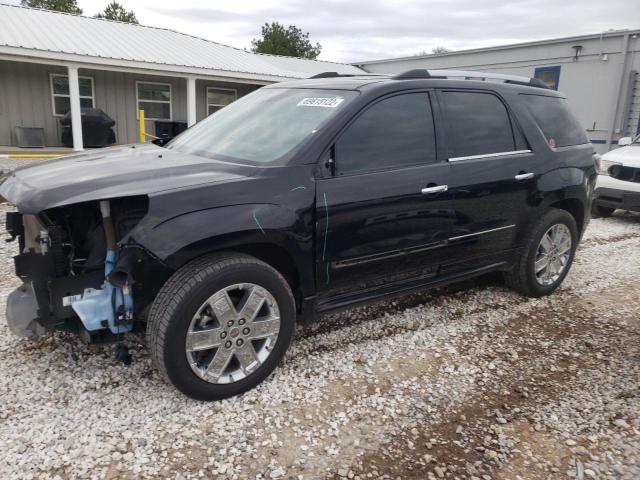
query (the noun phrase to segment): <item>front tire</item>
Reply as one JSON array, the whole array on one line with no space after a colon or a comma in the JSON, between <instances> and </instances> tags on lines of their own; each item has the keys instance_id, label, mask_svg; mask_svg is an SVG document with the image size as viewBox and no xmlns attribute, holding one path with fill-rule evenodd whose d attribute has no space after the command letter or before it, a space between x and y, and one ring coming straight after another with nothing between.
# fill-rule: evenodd
<instances>
[{"instance_id":1,"label":"front tire","mask_svg":"<svg viewBox=\"0 0 640 480\"><path fill-rule=\"evenodd\" d=\"M147 328L147 344L154 364L165 378L186 395L197 400L217 400L240 394L254 387L265 379L276 367L286 352L293 334L295 323L295 305L292 293L285 279L272 267L249 255L230 253L210 255L194 260L178 270L161 289L151 307Z\"/></svg>"},{"instance_id":2,"label":"front tire","mask_svg":"<svg viewBox=\"0 0 640 480\"><path fill-rule=\"evenodd\" d=\"M545 214L538 222L533 229L520 258L509 272L505 273L505 283L514 290L528 297L539 297L550 294L558 288L568 273L572 264L579 237L578 229L574 217L566 211L554 208Z\"/></svg>"}]
</instances>

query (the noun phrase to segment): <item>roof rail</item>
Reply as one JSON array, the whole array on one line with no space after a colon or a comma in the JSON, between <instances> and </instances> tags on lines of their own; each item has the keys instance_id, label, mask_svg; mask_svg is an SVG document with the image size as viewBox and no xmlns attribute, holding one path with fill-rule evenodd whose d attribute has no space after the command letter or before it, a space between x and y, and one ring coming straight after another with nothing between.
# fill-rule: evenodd
<instances>
[{"instance_id":1,"label":"roof rail","mask_svg":"<svg viewBox=\"0 0 640 480\"><path fill-rule=\"evenodd\" d=\"M359 73L340 73L333 71L328 71L326 72L322 72L309 77L309 79L329 78L344 77L388 77L388 74L370 73L365 72Z\"/></svg>"},{"instance_id":2,"label":"roof rail","mask_svg":"<svg viewBox=\"0 0 640 480\"><path fill-rule=\"evenodd\" d=\"M453 70L439 70L413 69L392 77L394 79L417 79L421 78L474 80L515 84L548 89L551 88L539 79L513 75L473 71Z\"/></svg>"},{"instance_id":3,"label":"roof rail","mask_svg":"<svg viewBox=\"0 0 640 480\"><path fill-rule=\"evenodd\" d=\"M333 71L334 72L328 71L326 72L322 72L309 77L310 79L323 78L330 78L342 76L337 72Z\"/></svg>"},{"instance_id":4,"label":"roof rail","mask_svg":"<svg viewBox=\"0 0 640 480\"><path fill-rule=\"evenodd\" d=\"M408 71L406 71L391 78L396 79L413 79L428 78L432 78L432 76L429 71L430 70L424 69L413 69Z\"/></svg>"}]
</instances>

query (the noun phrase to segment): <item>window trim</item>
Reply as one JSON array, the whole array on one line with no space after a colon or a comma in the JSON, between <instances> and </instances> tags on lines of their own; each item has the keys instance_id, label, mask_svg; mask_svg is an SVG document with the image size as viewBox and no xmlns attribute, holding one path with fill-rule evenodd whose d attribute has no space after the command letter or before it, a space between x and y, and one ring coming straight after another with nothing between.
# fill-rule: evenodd
<instances>
[{"instance_id":1,"label":"window trim","mask_svg":"<svg viewBox=\"0 0 640 480\"><path fill-rule=\"evenodd\" d=\"M356 175L366 175L375 173L413 168L426 167L442 163L447 160L441 154L440 150L438 118L439 115L436 96L434 94L434 88L428 89L413 89L401 90L388 93L374 99L364 105L350 117L348 121L342 126L339 132L335 135L330 143L330 148L320 158L326 158L328 154L333 157L335 168L335 174L327 173L328 169L324 168L324 178L338 178ZM406 165L383 167L378 168L340 173L339 166L339 153L336 153L335 147L340 140L350 127L354 123L365 113L379 103L394 97L409 94L426 94L428 98L434 130L434 144L435 158L433 162L427 162L410 165Z\"/></svg>"},{"instance_id":2,"label":"window trim","mask_svg":"<svg viewBox=\"0 0 640 480\"><path fill-rule=\"evenodd\" d=\"M54 117L64 117L65 114L60 114L56 113L55 104L55 97L65 97L70 99L71 94L56 94L54 91L53 81L54 77L62 77L67 78L68 83L68 74L58 73L54 73L52 72L49 74L51 98L52 113ZM90 108L95 108L95 84L93 76L80 76L79 74L78 79L86 79L90 80L91 84L91 96L80 95L79 99L91 99L92 103L92 107Z\"/></svg>"},{"instance_id":3,"label":"window trim","mask_svg":"<svg viewBox=\"0 0 640 480\"><path fill-rule=\"evenodd\" d=\"M172 102L173 98L172 85L171 83L140 80L136 80L135 84L136 86L136 119L139 119L140 101L152 103L169 104L169 118L161 118L147 117L145 114L145 120L164 121L173 121L173 115ZM169 86L169 101L161 100L148 100L139 98L139 84L145 84L158 85Z\"/></svg>"},{"instance_id":4,"label":"window trim","mask_svg":"<svg viewBox=\"0 0 640 480\"><path fill-rule=\"evenodd\" d=\"M478 160L482 159L499 157L515 155L523 154L532 153L533 150L527 149L525 150L516 150L504 152L466 156L456 157L452 157L448 159L449 162L453 162L471 160Z\"/></svg>"},{"instance_id":5,"label":"window trim","mask_svg":"<svg viewBox=\"0 0 640 480\"><path fill-rule=\"evenodd\" d=\"M234 101L238 100L238 94L237 89L211 86L207 86L205 93L205 108L206 116L210 116L209 109L210 106L223 107L227 105L213 104L215 103L209 103L208 98L208 94L210 90L214 90L230 92L234 93Z\"/></svg>"},{"instance_id":6,"label":"window trim","mask_svg":"<svg viewBox=\"0 0 640 480\"><path fill-rule=\"evenodd\" d=\"M553 66L536 67L534 70L534 78L538 79L542 81L538 76L539 73L552 72L556 73L555 81L553 90L558 91L559 87L560 76L561 70L561 65Z\"/></svg>"}]
</instances>

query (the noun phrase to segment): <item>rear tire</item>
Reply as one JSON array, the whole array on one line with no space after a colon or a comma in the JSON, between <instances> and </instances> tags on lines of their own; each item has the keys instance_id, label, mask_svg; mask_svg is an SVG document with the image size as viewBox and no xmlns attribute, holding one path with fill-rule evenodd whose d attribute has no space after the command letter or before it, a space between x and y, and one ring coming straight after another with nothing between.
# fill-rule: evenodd
<instances>
[{"instance_id":1,"label":"rear tire","mask_svg":"<svg viewBox=\"0 0 640 480\"><path fill-rule=\"evenodd\" d=\"M514 290L528 297L540 297L551 293L558 288L568 273L572 264L579 237L577 226L574 217L566 211L554 208L545 214L534 227L522 252L521 256L511 270L505 273L505 283ZM557 239L558 245L554 245Z\"/></svg>"},{"instance_id":2,"label":"rear tire","mask_svg":"<svg viewBox=\"0 0 640 480\"><path fill-rule=\"evenodd\" d=\"M274 370L286 352L293 334L295 323L295 304L292 293L285 279L269 265L249 255L230 253L206 255L193 261L176 271L161 289L154 301L150 310L146 336L152 361L164 378L189 397L206 401L217 400L240 394L258 385Z\"/></svg>"},{"instance_id":3,"label":"rear tire","mask_svg":"<svg viewBox=\"0 0 640 480\"><path fill-rule=\"evenodd\" d=\"M606 218L610 217L614 213L616 209L611 207L606 207L598 205L593 205L592 210L592 217L597 218Z\"/></svg>"}]
</instances>

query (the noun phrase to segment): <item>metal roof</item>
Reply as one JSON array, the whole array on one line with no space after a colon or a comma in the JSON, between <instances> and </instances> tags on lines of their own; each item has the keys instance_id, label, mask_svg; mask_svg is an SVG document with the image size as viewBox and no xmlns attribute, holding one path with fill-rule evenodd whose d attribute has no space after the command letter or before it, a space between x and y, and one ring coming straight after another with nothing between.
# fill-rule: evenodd
<instances>
[{"instance_id":1,"label":"metal roof","mask_svg":"<svg viewBox=\"0 0 640 480\"><path fill-rule=\"evenodd\" d=\"M306 78L314 74L326 71L336 71L340 73L363 73L360 69L352 65L271 55L257 54L171 30L5 4L0 4L0 54L21 56L79 63L93 63L123 67L148 68L157 70L161 66L167 71L191 74L215 75L275 81L296 78Z\"/></svg>"}]
</instances>

